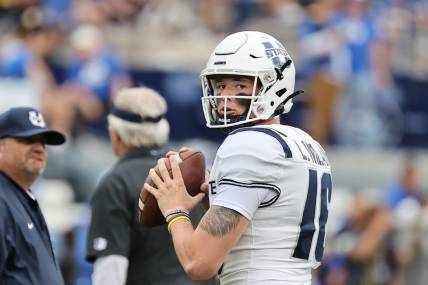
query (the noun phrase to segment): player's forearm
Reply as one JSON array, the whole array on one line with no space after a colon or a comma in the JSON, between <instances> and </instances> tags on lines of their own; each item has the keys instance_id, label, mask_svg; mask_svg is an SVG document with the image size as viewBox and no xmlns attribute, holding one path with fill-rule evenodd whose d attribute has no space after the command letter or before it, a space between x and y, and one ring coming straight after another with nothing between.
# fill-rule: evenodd
<instances>
[{"instance_id":1,"label":"player's forearm","mask_svg":"<svg viewBox=\"0 0 428 285\"><path fill-rule=\"evenodd\" d=\"M171 233L176 253L179 260L186 273L192 280L197 281L205 280L215 275L218 269L217 262L214 262L208 258L205 259L207 248L203 241L198 237L192 225L189 221L183 220L175 223L171 228Z\"/></svg>"}]
</instances>

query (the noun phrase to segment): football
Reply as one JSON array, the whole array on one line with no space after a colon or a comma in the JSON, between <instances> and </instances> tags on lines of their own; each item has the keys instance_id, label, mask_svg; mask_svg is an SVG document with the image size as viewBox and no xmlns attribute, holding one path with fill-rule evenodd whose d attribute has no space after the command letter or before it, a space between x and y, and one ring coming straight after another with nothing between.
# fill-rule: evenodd
<instances>
[{"instance_id":1,"label":"football","mask_svg":"<svg viewBox=\"0 0 428 285\"><path fill-rule=\"evenodd\" d=\"M179 161L179 165L185 186L188 192L192 196L194 196L201 192L200 186L205 180L205 158L202 152L194 150L186 150L178 153ZM159 208L156 200L154 196L143 188L140 193L139 202L139 222L148 227L152 227L164 224L166 223L165 219ZM145 182L152 186L155 186L148 174ZM169 161L166 161L166 166L170 174L172 173ZM159 174L157 165L154 170Z\"/></svg>"}]
</instances>

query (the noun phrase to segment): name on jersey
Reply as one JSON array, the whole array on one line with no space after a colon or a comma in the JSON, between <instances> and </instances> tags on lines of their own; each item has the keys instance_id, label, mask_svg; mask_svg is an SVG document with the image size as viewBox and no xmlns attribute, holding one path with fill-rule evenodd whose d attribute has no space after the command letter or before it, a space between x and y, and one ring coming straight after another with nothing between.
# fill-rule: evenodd
<instances>
[{"instance_id":1,"label":"name on jersey","mask_svg":"<svg viewBox=\"0 0 428 285\"><path fill-rule=\"evenodd\" d=\"M296 141L296 144L299 150L302 155L303 160L317 164L323 166L328 166L330 165L327 157L325 152L319 145L315 147L310 143L302 140L301 142Z\"/></svg>"}]
</instances>

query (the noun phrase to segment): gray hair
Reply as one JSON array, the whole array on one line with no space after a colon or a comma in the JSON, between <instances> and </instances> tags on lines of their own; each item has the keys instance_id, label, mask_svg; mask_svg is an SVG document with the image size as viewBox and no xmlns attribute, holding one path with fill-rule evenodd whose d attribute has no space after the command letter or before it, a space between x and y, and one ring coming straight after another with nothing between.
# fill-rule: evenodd
<instances>
[{"instance_id":1,"label":"gray hair","mask_svg":"<svg viewBox=\"0 0 428 285\"><path fill-rule=\"evenodd\" d=\"M147 147L160 146L166 143L168 139L170 129L168 121L164 118L157 122L144 122L140 123L130 122L120 118L112 114L108 114L108 119L109 129L113 129L117 131L123 143L130 147ZM154 90L146 87L140 87L136 88L128 88L120 91L115 98L113 104L115 108L140 115L142 117L148 117L155 118L164 115L167 109L167 103L160 94Z\"/></svg>"}]
</instances>

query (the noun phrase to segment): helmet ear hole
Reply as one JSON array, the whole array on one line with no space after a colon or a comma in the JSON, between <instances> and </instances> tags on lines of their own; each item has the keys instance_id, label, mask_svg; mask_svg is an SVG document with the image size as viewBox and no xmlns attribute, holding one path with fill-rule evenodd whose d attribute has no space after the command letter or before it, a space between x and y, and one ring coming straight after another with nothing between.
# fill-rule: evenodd
<instances>
[{"instance_id":1,"label":"helmet ear hole","mask_svg":"<svg viewBox=\"0 0 428 285\"><path fill-rule=\"evenodd\" d=\"M273 100L272 102L271 100L270 105L273 107L275 103L274 102Z\"/></svg>"},{"instance_id":2,"label":"helmet ear hole","mask_svg":"<svg viewBox=\"0 0 428 285\"><path fill-rule=\"evenodd\" d=\"M283 88L279 90L274 93L279 97L281 97L285 92L286 94L287 90L286 88Z\"/></svg>"}]
</instances>

